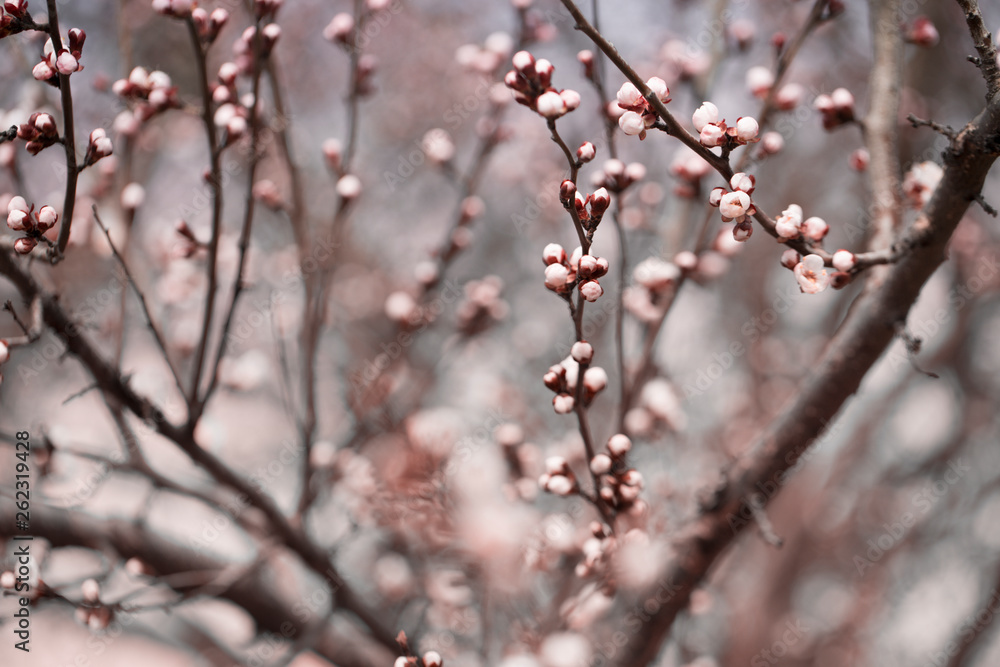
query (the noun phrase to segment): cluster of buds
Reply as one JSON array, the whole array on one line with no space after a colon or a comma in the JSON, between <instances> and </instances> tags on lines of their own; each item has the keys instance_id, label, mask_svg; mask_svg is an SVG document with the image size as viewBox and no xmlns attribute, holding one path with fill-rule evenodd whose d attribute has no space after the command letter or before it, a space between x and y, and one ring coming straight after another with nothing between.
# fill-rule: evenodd
<instances>
[{"instance_id":1,"label":"cluster of buds","mask_svg":"<svg viewBox=\"0 0 1000 667\"><path fill-rule=\"evenodd\" d=\"M154 11L162 15L178 18L185 18L191 16L196 3L195 0L152 0L152 7Z\"/></svg>"},{"instance_id":2,"label":"cluster of buds","mask_svg":"<svg viewBox=\"0 0 1000 667\"><path fill-rule=\"evenodd\" d=\"M685 146L681 146L674 155L669 168L669 173L679 180L674 190L675 194L681 197L690 198L697 196L700 186L701 179L709 173L711 167L701 156Z\"/></svg>"},{"instance_id":3,"label":"cluster of buds","mask_svg":"<svg viewBox=\"0 0 1000 667\"><path fill-rule=\"evenodd\" d=\"M830 95L820 94L814 101L814 108L820 112L824 129L831 130L841 125L853 122L855 118L854 106L855 102L853 94L845 88L837 88Z\"/></svg>"},{"instance_id":4,"label":"cluster of buds","mask_svg":"<svg viewBox=\"0 0 1000 667\"><path fill-rule=\"evenodd\" d=\"M209 12L201 7L195 7L191 12L191 17L195 25L199 36L204 43L210 44L214 42L221 30L228 21L230 16L228 11L223 8L217 8Z\"/></svg>"},{"instance_id":5,"label":"cluster of buds","mask_svg":"<svg viewBox=\"0 0 1000 667\"><path fill-rule=\"evenodd\" d=\"M852 279L851 271L855 268L857 260L854 254L844 249L837 250L833 255L831 263L835 271L828 275L821 257L814 254L803 257L793 249L786 249L781 257L781 264L793 272L802 292L811 294L823 291L828 285L836 289L841 289L850 283Z\"/></svg>"},{"instance_id":6,"label":"cluster of buds","mask_svg":"<svg viewBox=\"0 0 1000 667\"><path fill-rule=\"evenodd\" d=\"M16 252L23 255L30 253L44 234L58 222L58 214L53 207L46 205L41 207L36 214L33 206L29 206L22 196L14 196L8 204L8 210L7 227L16 232L21 232L26 235L16 240L14 246Z\"/></svg>"},{"instance_id":7,"label":"cluster of buds","mask_svg":"<svg viewBox=\"0 0 1000 667\"><path fill-rule=\"evenodd\" d=\"M83 595L83 603L76 608L75 614L78 621L93 630L97 631L106 629L113 618L113 610L100 602L100 585L95 579L86 579L81 586L81 591Z\"/></svg>"},{"instance_id":8,"label":"cluster of buds","mask_svg":"<svg viewBox=\"0 0 1000 667\"><path fill-rule=\"evenodd\" d=\"M625 82L618 91L617 96L618 107L626 111L618 119L619 127L629 136L639 136L640 140L644 139L646 135L646 130L654 125L657 119L657 115L648 101L633 83ZM647 80L646 85L659 101L665 104L671 101L669 89L665 81L658 77L653 77Z\"/></svg>"},{"instance_id":9,"label":"cluster of buds","mask_svg":"<svg viewBox=\"0 0 1000 667\"><path fill-rule=\"evenodd\" d=\"M558 118L577 108L581 100L579 93L571 89L557 90L551 86L551 82L554 66L546 59L536 60L528 51L518 51L512 58L513 69L507 72L504 78L505 85L512 90L516 101L534 110L545 118L552 119Z\"/></svg>"},{"instance_id":10,"label":"cluster of buds","mask_svg":"<svg viewBox=\"0 0 1000 667\"><path fill-rule=\"evenodd\" d=\"M457 49L455 56L457 62L465 69L485 75L492 75L511 54L514 45L511 36L505 32L495 32L488 36L482 46L478 44L466 44Z\"/></svg>"},{"instance_id":11,"label":"cluster of buds","mask_svg":"<svg viewBox=\"0 0 1000 667\"><path fill-rule=\"evenodd\" d=\"M161 112L171 108L179 108L180 104L177 98L177 88L173 85L170 76L161 71L148 72L144 67L135 67L126 79L117 80L112 86L112 92L135 105L134 110L123 112L115 122L116 128L128 135L133 134L138 128L138 123L144 122Z\"/></svg>"},{"instance_id":12,"label":"cluster of buds","mask_svg":"<svg viewBox=\"0 0 1000 667\"><path fill-rule=\"evenodd\" d=\"M27 10L27 0L8 0L3 3L2 12L0 12L0 38L34 28L34 22Z\"/></svg>"},{"instance_id":13,"label":"cluster of buds","mask_svg":"<svg viewBox=\"0 0 1000 667\"><path fill-rule=\"evenodd\" d=\"M457 308L458 331L466 336L473 336L489 328L492 324L505 318L509 311L509 305L500 297L504 282L497 276L491 275L479 280L469 281L465 286L464 291L465 299Z\"/></svg>"},{"instance_id":14,"label":"cluster of buds","mask_svg":"<svg viewBox=\"0 0 1000 667\"><path fill-rule=\"evenodd\" d=\"M814 216L803 220L803 209L798 205L792 204L782 212L775 222L775 226L780 242L801 238L817 243L822 241L829 231L829 225L821 218Z\"/></svg>"},{"instance_id":15,"label":"cluster of buds","mask_svg":"<svg viewBox=\"0 0 1000 667\"><path fill-rule=\"evenodd\" d=\"M228 145L236 141L248 131L249 127L248 117L249 113L246 107L238 103L224 103L217 108L213 117L215 125L220 129L225 131L225 144Z\"/></svg>"},{"instance_id":16,"label":"cluster of buds","mask_svg":"<svg viewBox=\"0 0 1000 667\"><path fill-rule=\"evenodd\" d=\"M734 239L741 242L748 240L752 234L752 225L747 218L756 212L751 196L755 188L755 177L742 172L733 175L730 180L731 192L721 187L714 188L709 195L709 204L714 207L719 207L723 222L736 222L733 231Z\"/></svg>"},{"instance_id":17,"label":"cluster of buds","mask_svg":"<svg viewBox=\"0 0 1000 667\"><path fill-rule=\"evenodd\" d=\"M584 558L575 566L575 575L581 579L603 575L607 572L611 555L615 550L618 542L607 526L594 520L590 525L590 535L580 547Z\"/></svg>"},{"instance_id":18,"label":"cluster of buds","mask_svg":"<svg viewBox=\"0 0 1000 667\"><path fill-rule=\"evenodd\" d=\"M718 108L713 103L705 101L692 115L692 122L699 135L700 143L704 146L710 148L722 146L724 151L731 150L739 146L760 141L757 136L759 129L758 122L753 118L748 116L740 117L734 126L728 126L725 119L720 119Z\"/></svg>"},{"instance_id":19,"label":"cluster of buds","mask_svg":"<svg viewBox=\"0 0 1000 667\"><path fill-rule=\"evenodd\" d=\"M626 466L625 458L632 446L632 442L626 435L619 433L612 436L608 441L605 452L595 455L589 464L592 472L600 481L599 495L605 503L619 510L627 510L637 501L644 481L639 472Z\"/></svg>"},{"instance_id":20,"label":"cluster of buds","mask_svg":"<svg viewBox=\"0 0 1000 667\"><path fill-rule=\"evenodd\" d=\"M254 63L257 56L255 42L257 38L257 26L248 26L233 45L233 50L235 61L241 72L248 74L254 72ZM263 60L267 59L281 35L281 27L275 23L269 23L260 30L259 58Z\"/></svg>"},{"instance_id":21,"label":"cluster of buds","mask_svg":"<svg viewBox=\"0 0 1000 667\"><path fill-rule=\"evenodd\" d=\"M87 150L85 158L84 167L92 165L103 158L111 155L113 151L113 145L111 141L107 136L105 130L101 128L95 128L90 135Z\"/></svg>"},{"instance_id":22,"label":"cluster of buds","mask_svg":"<svg viewBox=\"0 0 1000 667\"><path fill-rule=\"evenodd\" d=\"M45 148L57 143L60 139L54 118L50 114L42 112L35 112L29 117L27 122L20 125L17 131L18 138L27 141L26 148L30 154L35 155Z\"/></svg>"},{"instance_id":23,"label":"cluster of buds","mask_svg":"<svg viewBox=\"0 0 1000 667\"><path fill-rule=\"evenodd\" d=\"M663 305L668 302L682 274L682 270L677 264L666 261L658 257L649 257L638 264L633 271L634 285L627 287L623 295L623 301L625 308L640 320L649 323L656 321L661 314Z\"/></svg>"},{"instance_id":24,"label":"cluster of buds","mask_svg":"<svg viewBox=\"0 0 1000 667\"><path fill-rule=\"evenodd\" d=\"M582 248L578 246L572 255L568 256L561 245L552 243L547 245L543 251L543 260L546 266L545 273L545 284L547 288L567 298L573 287L577 284L583 298L590 302L596 301L603 293L603 289L597 280L607 274L609 267L607 259L583 253Z\"/></svg>"},{"instance_id":25,"label":"cluster of buds","mask_svg":"<svg viewBox=\"0 0 1000 667\"><path fill-rule=\"evenodd\" d=\"M605 162L601 170L594 172L592 182L595 188L603 188L611 192L620 193L634 183L644 178L646 174L646 167L642 164L637 162L626 165L619 159L610 159Z\"/></svg>"},{"instance_id":26,"label":"cluster of buds","mask_svg":"<svg viewBox=\"0 0 1000 667\"><path fill-rule=\"evenodd\" d=\"M83 69L83 65L79 62L82 56L82 49L86 39L86 32L80 29L74 28L69 30L68 35L69 46L56 50L51 39L47 40L43 49L43 58L32 70L33 77L37 80L56 84L58 75L69 75Z\"/></svg>"},{"instance_id":27,"label":"cluster of buds","mask_svg":"<svg viewBox=\"0 0 1000 667\"><path fill-rule=\"evenodd\" d=\"M546 471L539 478L538 482L540 488L555 495L566 496L576 493L579 489L578 482L566 459L560 456L553 456L546 459L545 466Z\"/></svg>"},{"instance_id":28,"label":"cluster of buds","mask_svg":"<svg viewBox=\"0 0 1000 667\"><path fill-rule=\"evenodd\" d=\"M918 210L923 208L929 201L943 176L943 168L934 162L926 161L913 165L905 174L902 185L903 192L910 206Z\"/></svg>"},{"instance_id":29,"label":"cluster of buds","mask_svg":"<svg viewBox=\"0 0 1000 667\"><path fill-rule=\"evenodd\" d=\"M585 230L592 233L596 230L611 202L608 190L604 187L600 187L593 193L585 197L577 190L577 186L573 181L566 179L560 184L560 202L567 211L571 211L571 205L575 210L576 214Z\"/></svg>"},{"instance_id":30,"label":"cluster of buds","mask_svg":"<svg viewBox=\"0 0 1000 667\"><path fill-rule=\"evenodd\" d=\"M595 396L608 385L608 377L604 369L596 366L591 367L587 366L593 357L593 347L585 341L577 341L572 348L570 356L558 364L551 366L542 378L547 388L556 393L553 402L554 411L558 414L568 414L576 408L574 396L579 378L580 364L586 367L583 374L583 406L589 405Z\"/></svg>"}]
</instances>

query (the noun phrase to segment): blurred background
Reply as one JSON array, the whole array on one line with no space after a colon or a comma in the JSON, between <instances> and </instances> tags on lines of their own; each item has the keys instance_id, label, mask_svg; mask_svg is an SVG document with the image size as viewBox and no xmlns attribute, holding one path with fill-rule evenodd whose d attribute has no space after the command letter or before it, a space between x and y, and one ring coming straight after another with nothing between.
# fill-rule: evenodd
<instances>
[{"instance_id":1,"label":"blurred background","mask_svg":"<svg viewBox=\"0 0 1000 667\"><path fill-rule=\"evenodd\" d=\"M615 150L623 162L644 164L647 174L618 200L624 248L610 218L597 231L592 252L610 261L604 296L585 310L584 332L611 381L588 411L598 447L623 427L634 443L628 462L644 476L641 510L620 518L616 542L594 546L595 510L579 496L559 497L537 489L546 456L563 456L582 478L587 466L575 418L554 413L541 375L566 357L575 338L567 306L544 286L541 253L546 244L578 245L557 193L568 166L540 116L513 101L501 82L518 47L554 63L553 85L577 90L583 103L557 124L569 147L593 141L598 155L579 175L583 193L610 156L602 114L625 78L603 62L605 100L586 77L576 54L592 47L558 1L378 2L363 5L357 62L370 73L352 96L351 51L323 32L351 3L288 0L274 18L282 30L261 88L261 159L249 184L249 139L238 139L222 153L224 205L218 318L224 313L239 261L238 239L250 187L256 203L247 276L216 391L196 429L196 440L299 519L389 631L405 630L415 651L437 650L449 666L568 667L609 664L642 630L676 531L696 514L698 499L795 393L863 285L805 295L779 260L783 248L761 231L739 245L706 198L723 181L662 132L642 140L614 131ZM952 240L949 260L928 283L906 324L920 351L896 341L767 508L780 550L748 529L700 588L663 647L658 665L993 665L1000 661L1000 635L992 619L1000 604L1000 227L973 204ZM34 569L53 593L33 607L31 656L12 648L13 596L0 598L0 662L6 665L260 665L393 664L348 612L331 612L327 589L248 509L149 427L102 398L88 373L49 331L4 364L0 411L3 558L0 571L14 568L12 489L15 431L32 434L32 510L42 531L33 543ZM86 29L85 70L72 76L78 145L93 128L106 128L116 154L82 173L68 259L56 268L31 268L100 350L174 421L184 419L183 401L91 210L95 206L146 297L175 364L186 374L199 339L206 289L206 253L177 231L181 220L201 242L209 237L211 216L197 64L184 22L157 14L145 0L59 3L61 26ZM870 203L859 126L825 129L811 103L820 94L847 87L864 117L871 48L868 6L851 2L807 38L784 80L795 103L760 128L781 136L744 149L758 184L753 200L773 217L793 202L830 223L826 249L864 250ZM600 28L644 78L660 75L671 88L670 109L684 125L705 99L725 117L758 116L762 101L747 86L748 69L775 66L774 35L796 36L812 8L806 0L600 3ZM957 3L903 2L904 33L926 16L938 35L906 46L900 119L901 169L939 160L945 138L905 121L907 113L960 128L983 108L984 84L966 57L974 50ZM58 92L29 76L44 42L29 32L0 41L0 126L9 127L44 109L61 121ZM61 208L66 175L59 147L31 157L17 141L0 145L0 193ZM169 74L180 106L138 124L112 85L139 66ZM632 271L650 257L670 262L683 250L698 256L662 322ZM242 2L205 3L232 15L207 54L212 78L252 19ZM614 342L619 313L629 378L648 347L650 363L623 417ZM315 380L315 426L309 437L311 507L299 516L309 375ZM316 354L303 356L309 309L304 285L323 278ZM114 613L91 621L81 583L98 580L101 602ZM362 190L345 208L344 155ZM0 281L0 299L25 308L10 282ZM1000 28L1000 7L985 3L987 27ZM21 333L7 313L1 313L0 337ZM235 83L238 96L250 91L245 73ZM312 239L296 244L296 224Z\"/></svg>"}]
</instances>

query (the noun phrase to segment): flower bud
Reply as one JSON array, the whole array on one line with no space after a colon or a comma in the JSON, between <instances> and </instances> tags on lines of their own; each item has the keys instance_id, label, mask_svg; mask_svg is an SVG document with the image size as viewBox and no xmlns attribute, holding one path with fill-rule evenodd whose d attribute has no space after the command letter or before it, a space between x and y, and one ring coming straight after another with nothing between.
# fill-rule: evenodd
<instances>
[{"instance_id":1,"label":"flower bud","mask_svg":"<svg viewBox=\"0 0 1000 667\"><path fill-rule=\"evenodd\" d=\"M340 178L337 183L336 188L337 194L345 200L351 200L359 196L362 191L362 185L360 179L352 174L348 174Z\"/></svg>"},{"instance_id":2,"label":"flower bud","mask_svg":"<svg viewBox=\"0 0 1000 667\"><path fill-rule=\"evenodd\" d=\"M573 396L563 393L556 395L553 399L553 405L554 411L558 414L567 414L573 411L575 403Z\"/></svg>"},{"instance_id":3,"label":"flower bud","mask_svg":"<svg viewBox=\"0 0 1000 667\"><path fill-rule=\"evenodd\" d=\"M598 393L607 387L608 381L608 377L606 372L603 368L597 367L590 367L585 371L583 379L583 384L588 393L593 395Z\"/></svg>"},{"instance_id":4,"label":"flower bud","mask_svg":"<svg viewBox=\"0 0 1000 667\"><path fill-rule=\"evenodd\" d=\"M705 101L694 113L692 119L695 129L700 133L706 125L718 122L718 108L713 103Z\"/></svg>"},{"instance_id":5,"label":"flower bud","mask_svg":"<svg viewBox=\"0 0 1000 667\"><path fill-rule=\"evenodd\" d=\"M641 135L646 129L645 121L641 115L633 111L626 111L618 120L619 126L626 135L632 136Z\"/></svg>"},{"instance_id":6,"label":"flower bud","mask_svg":"<svg viewBox=\"0 0 1000 667\"><path fill-rule=\"evenodd\" d=\"M774 75L769 68L761 66L756 66L749 69L746 74L746 84L752 95L761 99L765 98L768 94L774 82Z\"/></svg>"},{"instance_id":7,"label":"flower bud","mask_svg":"<svg viewBox=\"0 0 1000 667\"><path fill-rule=\"evenodd\" d=\"M603 289L596 280L590 280L581 283L579 287L581 293L585 300L589 302L594 302L603 295Z\"/></svg>"},{"instance_id":8,"label":"flower bud","mask_svg":"<svg viewBox=\"0 0 1000 667\"><path fill-rule=\"evenodd\" d=\"M566 253L564 249L561 245L554 243L549 243L543 250L543 260L546 265L561 264L566 261Z\"/></svg>"},{"instance_id":9,"label":"flower bud","mask_svg":"<svg viewBox=\"0 0 1000 667\"><path fill-rule=\"evenodd\" d=\"M755 187L755 179L754 177L743 172L738 172L731 177L730 181L730 185L734 191L736 190L744 192L748 194L752 194Z\"/></svg>"},{"instance_id":10,"label":"flower bud","mask_svg":"<svg viewBox=\"0 0 1000 667\"><path fill-rule=\"evenodd\" d=\"M562 263L552 263L547 266L545 270L545 286L551 290L559 291L564 289L569 281L570 274L568 269Z\"/></svg>"},{"instance_id":11,"label":"flower bud","mask_svg":"<svg viewBox=\"0 0 1000 667\"><path fill-rule=\"evenodd\" d=\"M664 80L658 77L651 77L646 83L649 88L663 104L671 101L669 89Z\"/></svg>"},{"instance_id":12,"label":"flower bud","mask_svg":"<svg viewBox=\"0 0 1000 667\"><path fill-rule=\"evenodd\" d=\"M567 208L572 200L573 202L578 194L576 186L571 180L567 179L560 184L560 201L565 208Z\"/></svg>"},{"instance_id":13,"label":"flower bud","mask_svg":"<svg viewBox=\"0 0 1000 667\"><path fill-rule=\"evenodd\" d=\"M596 155L596 150L595 145L588 141L581 144L577 151L577 158L583 163L587 163L594 159Z\"/></svg>"},{"instance_id":14,"label":"flower bud","mask_svg":"<svg viewBox=\"0 0 1000 667\"><path fill-rule=\"evenodd\" d=\"M423 656L423 662L425 667L442 667L443 663L442 659L439 653L435 651L428 651Z\"/></svg>"},{"instance_id":15,"label":"flower bud","mask_svg":"<svg viewBox=\"0 0 1000 667\"><path fill-rule=\"evenodd\" d=\"M580 93L570 89L565 89L559 93L559 95L563 101L567 111L572 111L579 107L581 100Z\"/></svg>"},{"instance_id":16,"label":"flower bud","mask_svg":"<svg viewBox=\"0 0 1000 667\"><path fill-rule=\"evenodd\" d=\"M590 470L596 475L602 475L608 473L612 467L612 460L608 455L601 453L603 454L598 454L590 461Z\"/></svg>"},{"instance_id":17,"label":"flower bud","mask_svg":"<svg viewBox=\"0 0 1000 667\"><path fill-rule=\"evenodd\" d=\"M745 220L736 224L733 229L733 238L738 242L746 242L751 237L753 230L752 224Z\"/></svg>"},{"instance_id":18,"label":"flower bud","mask_svg":"<svg viewBox=\"0 0 1000 667\"><path fill-rule=\"evenodd\" d=\"M759 126L756 120L751 117L740 117L737 122L736 126L737 132L737 139L743 142L750 142L756 139L759 130Z\"/></svg>"},{"instance_id":19,"label":"flower bud","mask_svg":"<svg viewBox=\"0 0 1000 667\"><path fill-rule=\"evenodd\" d=\"M43 232L43 233L55 225L59 216L53 207L46 205L39 209L37 216L39 230Z\"/></svg>"},{"instance_id":20,"label":"flower bud","mask_svg":"<svg viewBox=\"0 0 1000 667\"><path fill-rule=\"evenodd\" d=\"M725 135L724 131L720 126L713 124L707 124L701 129L699 139L703 146L711 148L719 146L723 143Z\"/></svg>"},{"instance_id":21,"label":"flower bud","mask_svg":"<svg viewBox=\"0 0 1000 667\"><path fill-rule=\"evenodd\" d=\"M790 270L792 270L801 260L801 256L799 252L793 249L789 248L782 253L780 260L781 265Z\"/></svg>"},{"instance_id":22,"label":"flower bud","mask_svg":"<svg viewBox=\"0 0 1000 667\"><path fill-rule=\"evenodd\" d=\"M841 249L835 252L832 259L833 267L840 272L848 272L855 267L856 259L854 254L846 250Z\"/></svg>"},{"instance_id":23,"label":"flower bud","mask_svg":"<svg viewBox=\"0 0 1000 667\"><path fill-rule=\"evenodd\" d=\"M608 440L607 447L612 456L616 458L620 458L630 451L632 444L631 440L624 434L619 433L614 435Z\"/></svg>"},{"instance_id":24,"label":"flower bud","mask_svg":"<svg viewBox=\"0 0 1000 667\"><path fill-rule=\"evenodd\" d=\"M556 92L550 91L539 96L536 102L536 109L539 114L550 119L558 118L566 113L568 109L566 104L562 97Z\"/></svg>"},{"instance_id":25,"label":"flower bud","mask_svg":"<svg viewBox=\"0 0 1000 667\"><path fill-rule=\"evenodd\" d=\"M813 216L805 220L802 224L801 230L804 236L809 239L817 242L822 240L827 234L829 230L828 224L821 218Z\"/></svg>"},{"instance_id":26,"label":"flower bud","mask_svg":"<svg viewBox=\"0 0 1000 667\"><path fill-rule=\"evenodd\" d=\"M95 603L99 602L100 596L100 585L96 580L91 578L84 581L81 586L82 595L84 600L89 603Z\"/></svg>"},{"instance_id":27,"label":"flower bud","mask_svg":"<svg viewBox=\"0 0 1000 667\"><path fill-rule=\"evenodd\" d=\"M594 350L591 344L586 341L576 341L571 348L571 355L574 360L582 364L588 364L592 361L594 354Z\"/></svg>"},{"instance_id":28,"label":"flower bud","mask_svg":"<svg viewBox=\"0 0 1000 667\"><path fill-rule=\"evenodd\" d=\"M0 364L4 363L9 360L10 355L9 350L9 346L5 340L0 339ZM3 579L0 579L0 587L7 588L11 588L12 586L7 586ZM8 574L8 572L4 572L4 575Z\"/></svg>"},{"instance_id":29,"label":"flower bud","mask_svg":"<svg viewBox=\"0 0 1000 667\"><path fill-rule=\"evenodd\" d=\"M15 251L20 254L25 255L31 252L37 244L37 241L33 238L27 237L23 237L16 240L14 244Z\"/></svg>"}]
</instances>

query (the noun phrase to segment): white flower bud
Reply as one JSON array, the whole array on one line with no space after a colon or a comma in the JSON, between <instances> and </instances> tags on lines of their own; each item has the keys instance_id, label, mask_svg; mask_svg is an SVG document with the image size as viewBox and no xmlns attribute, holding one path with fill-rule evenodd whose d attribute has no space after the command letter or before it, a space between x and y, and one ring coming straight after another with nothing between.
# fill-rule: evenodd
<instances>
[{"instance_id":1,"label":"white flower bud","mask_svg":"<svg viewBox=\"0 0 1000 667\"><path fill-rule=\"evenodd\" d=\"M738 119L736 127L737 127L737 137L740 141L749 142L756 138L759 130L759 126L757 122L754 118L745 116Z\"/></svg>"},{"instance_id":2,"label":"white flower bud","mask_svg":"<svg viewBox=\"0 0 1000 667\"><path fill-rule=\"evenodd\" d=\"M639 135L646 130L645 121L641 115L633 111L626 111L618 120L618 124L625 134L631 136Z\"/></svg>"},{"instance_id":3,"label":"white flower bud","mask_svg":"<svg viewBox=\"0 0 1000 667\"><path fill-rule=\"evenodd\" d=\"M360 179L352 174L348 174L340 178L337 183L336 188L337 194L346 200L350 200L359 196L362 191L362 185Z\"/></svg>"},{"instance_id":4,"label":"white flower bud","mask_svg":"<svg viewBox=\"0 0 1000 667\"><path fill-rule=\"evenodd\" d=\"M576 341L571 348L571 355L573 359L579 363L589 364L593 358L594 354L594 350L592 345L586 341Z\"/></svg>"},{"instance_id":5,"label":"white flower bud","mask_svg":"<svg viewBox=\"0 0 1000 667\"><path fill-rule=\"evenodd\" d=\"M670 101L670 96L669 89L666 83L662 78L656 77L652 77L646 81L647 85L660 101L666 103Z\"/></svg>"},{"instance_id":6,"label":"white flower bud","mask_svg":"<svg viewBox=\"0 0 1000 667\"><path fill-rule=\"evenodd\" d=\"M718 122L718 108L713 103L706 101L694 112L692 119L695 129L700 133L706 125Z\"/></svg>"},{"instance_id":7,"label":"white flower bud","mask_svg":"<svg viewBox=\"0 0 1000 667\"><path fill-rule=\"evenodd\" d=\"M605 370L600 367L590 367L585 371L583 381L585 390L593 394L598 393L607 387L608 381L608 376Z\"/></svg>"},{"instance_id":8,"label":"white flower bud","mask_svg":"<svg viewBox=\"0 0 1000 667\"><path fill-rule=\"evenodd\" d=\"M569 270L562 263L552 263L547 266L545 270L545 286L552 290L558 290L565 287L569 279Z\"/></svg>"},{"instance_id":9,"label":"white flower bud","mask_svg":"<svg viewBox=\"0 0 1000 667\"><path fill-rule=\"evenodd\" d=\"M632 444L631 440L624 434L619 433L614 435L608 440L607 447L612 456L616 458L620 458L630 451Z\"/></svg>"},{"instance_id":10,"label":"white flower bud","mask_svg":"<svg viewBox=\"0 0 1000 667\"><path fill-rule=\"evenodd\" d=\"M566 261L567 256L565 250L560 244L552 243L546 245L543 251L543 260L546 265L557 264L561 264Z\"/></svg>"},{"instance_id":11,"label":"white flower bud","mask_svg":"<svg viewBox=\"0 0 1000 667\"><path fill-rule=\"evenodd\" d=\"M559 117L563 115L567 112L567 105L561 96L553 91L549 91L540 95L536 102L536 109L540 115L550 119Z\"/></svg>"},{"instance_id":12,"label":"white flower bud","mask_svg":"<svg viewBox=\"0 0 1000 667\"><path fill-rule=\"evenodd\" d=\"M574 397L568 394L558 394L553 399L553 403L554 411L558 414L567 414L573 411L575 403Z\"/></svg>"},{"instance_id":13,"label":"white flower bud","mask_svg":"<svg viewBox=\"0 0 1000 667\"><path fill-rule=\"evenodd\" d=\"M846 250L841 249L834 253L832 260L833 267L838 271L847 272L854 268L856 261L854 254Z\"/></svg>"},{"instance_id":14,"label":"white flower bud","mask_svg":"<svg viewBox=\"0 0 1000 667\"><path fill-rule=\"evenodd\" d=\"M619 105L623 108L632 108L641 105L644 101L643 96L633 83L627 81L622 85L617 94L617 98Z\"/></svg>"},{"instance_id":15,"label":"white flower bud","mask_svg":"<svg viewBox=\"0 0 1000 667\"><path fill-rule=\"evenodd\" d=\"M612 467L612 460L608 455L601 453L603 454L598 454L590 461L590 470L596 475L601 475L609 472Z\"/></svg>"}]
</instances>

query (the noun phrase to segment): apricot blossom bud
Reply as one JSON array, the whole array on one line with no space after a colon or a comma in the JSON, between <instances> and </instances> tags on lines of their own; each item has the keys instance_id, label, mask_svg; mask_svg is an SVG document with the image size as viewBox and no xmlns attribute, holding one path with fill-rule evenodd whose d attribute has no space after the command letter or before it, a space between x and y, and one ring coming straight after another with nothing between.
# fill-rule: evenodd
<instances>
[{"instance_id":1,"label":"apricot blossom bud","mask_svg":"<svg viewBox=\"0 0 1000 667\"><path fill-rule=\"evenodd\" d=\"M608 440L607 445L608 450L614 458L620 458L630 451L632 444L631 440L624 434L619 433L614 435Z\"/></svg>"},{"instance_id":2,"label":"apricot blossom bud","mask_svg":"<svg viewBox=\"0 0 1000 667\"><path fill-rule=\"evenodd\" d=\"M854 254L846 250L841 249L835 252L832 259L833 267L840 272L848 272L855 267L856 261Z\"/></svg>"},{"instance_id":3,"label":"apricot blossom bud","mask_svg":"<svg viewBox=\"0 0 1000 667\"><path fill-rule=\"evenodd\" d=\"M592 361L594 354L594 350L591 344L586 341L576 341L571 348L571 355L574 360L582 364L588 364Z\"/></svg>"}]
</instances>

